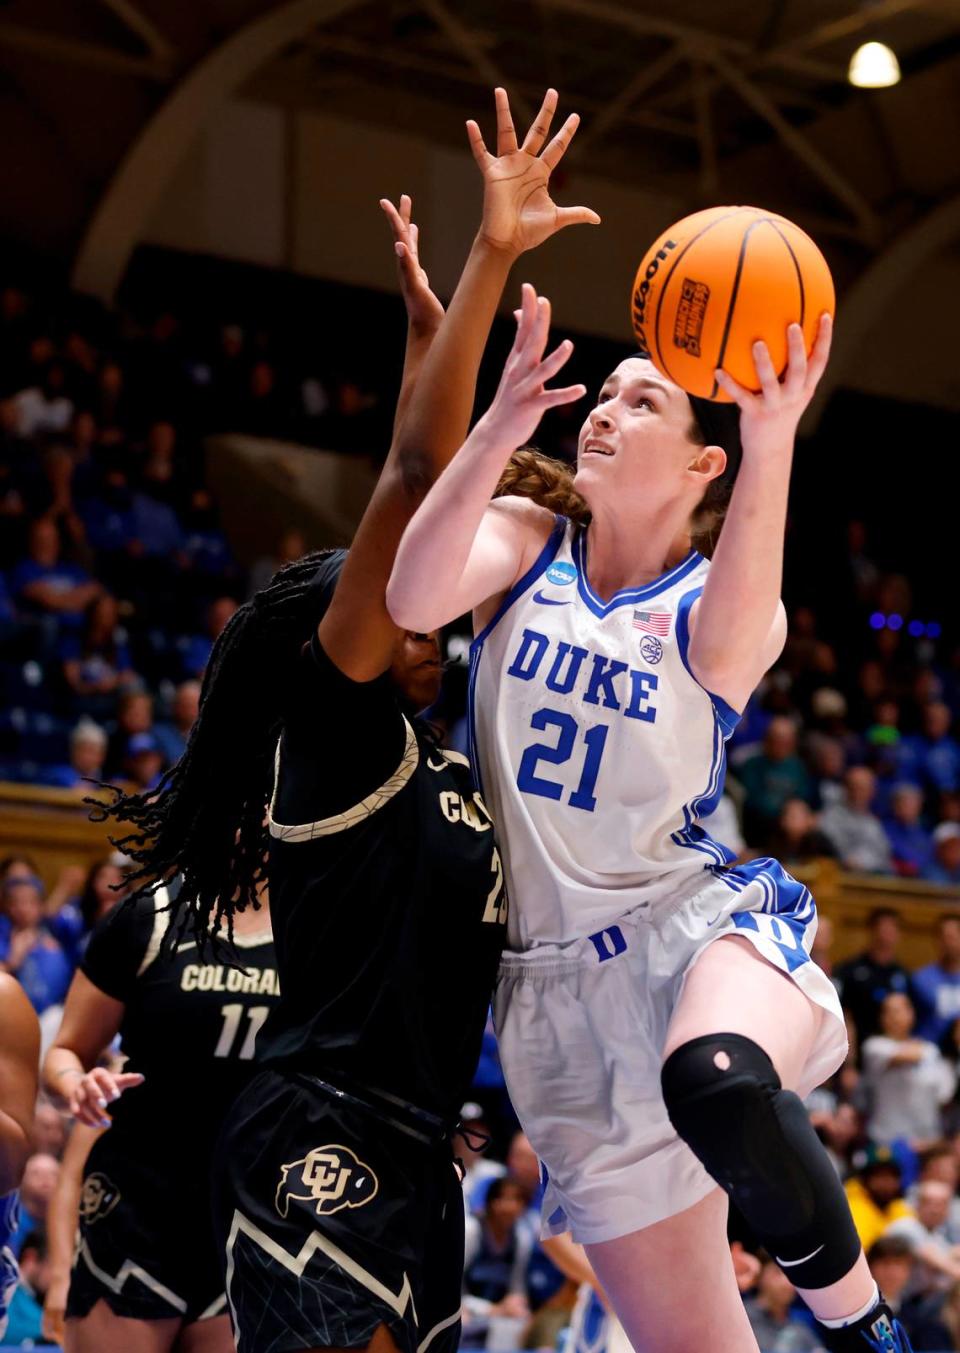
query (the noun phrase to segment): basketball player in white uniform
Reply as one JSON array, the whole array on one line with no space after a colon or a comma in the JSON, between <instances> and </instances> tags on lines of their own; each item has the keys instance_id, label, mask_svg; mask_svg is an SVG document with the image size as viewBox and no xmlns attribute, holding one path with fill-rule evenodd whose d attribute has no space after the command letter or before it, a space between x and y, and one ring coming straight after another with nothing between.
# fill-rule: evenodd
<instances>
[{"instance_id":1,"label":"basketball player in white uniform","mask_svg":"<svg viewBox=\"0 0 960 1353\"><path fill-rule=\"evenodd\" d=\"M727 451L705 430L714 419L641 357L625 359L607 379L580 433L575 487L589 510L589 525L578 526L525 499L491 499L508 457L532 435L545 409L580 398L585 388L544 389L570 356L566 342L544 360L550 305L526 286L515 341L495 400L413 518L401 545L387 597L396 623L430 631L473 608L477 635L472 654L471 709L476 774L498 825L511 902L510 939L495 998L502 1057L514 1106L548 1176L543 1215L545 1235L568 1229L580 1241L638 1353L708 1347L715 1353L756 1349L735 1281L725 1234L726 1191L812 1307L832 1350L908 1348L869 1274L844 1196L800 1100L842 1062L846 1036L834 988L809 958L817 917L809 892L768 858L740 867L696 825L721 795L725 742L754 688L782 650L786 626L779 594L787 497L795 431L827 362L831 326L825 316L809 361L799 326L790 326L788 368L779 382L764 344L754 350L760 394L752 395L721 372L720 383L739 408L740 469L712 563L690 547L698 515L727 471Z\"/></svg>"}]
</instances>

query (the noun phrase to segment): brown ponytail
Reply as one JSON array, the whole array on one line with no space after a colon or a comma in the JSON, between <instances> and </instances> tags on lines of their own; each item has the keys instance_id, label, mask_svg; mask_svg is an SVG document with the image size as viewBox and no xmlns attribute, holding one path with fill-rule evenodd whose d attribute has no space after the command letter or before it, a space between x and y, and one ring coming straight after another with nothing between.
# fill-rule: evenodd
<instances>
[{"instance_id":1,"label":"brown ponytail","mask_svg":"<svg viewBox=\"0 0 960 1353\"><path fill-rule=\"evenodd\" d=\"M711 481L691 520L690 534L692 547L708 559L712 558L723 524L732 494L732 484L724 475Z\"/></svg>"},{"instance_id":2,"label":"brown ponytail","mask_svg":"<svg viewBox=\"0 0 960 1353\"><path fill-rule=\"evenodd\" d=\"M494 494L494 498L511 495L529 498L541 506L567 517L579 525L587 525L590 519L590 511L585 501L576 491L573 484L574 475L569 466L532 448L523 448L514 452L503 473ZM691 520L691 546L707 558L712 558L732 494L732 481L724 474L710 483Z\"/></svg>"},{"instance_id":3,"label":"brown ponytail","mask_svg":"<svg viewBox=\"0 0 960 1353\"><path fill-rule=\"evenodd\" d=\"M569 518L578 524L584 525L589 521L590 513L586 503L573 487L573 473L567 465L532 448L522 448L514 452L503 473L494 494L494 498L511 495L529 498L539 505Z\"/></svg>"},{"instance_id":4,"label":"brown ponytail","mask_svg":"<svg viewBox=\"0 0 960 1353\"><path fill-rule=\"evenodd\" d=\"M688 395L693 417L693 422L688 434L691 441L702 446L719 446L725 453L727 460L725 471L710 483L691 520L690 532L692 545L707 558L712 558L727 513L742 457L739 409L733 403L720 403L693 395Z\"/></svg>"}]
</instances>

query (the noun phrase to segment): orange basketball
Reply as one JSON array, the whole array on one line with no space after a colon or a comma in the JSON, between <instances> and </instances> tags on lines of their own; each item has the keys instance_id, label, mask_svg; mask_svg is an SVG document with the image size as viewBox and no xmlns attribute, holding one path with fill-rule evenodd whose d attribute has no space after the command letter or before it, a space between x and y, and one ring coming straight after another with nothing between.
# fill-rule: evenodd
<instances>
[{"instance_id":1,"label":"orange basketball","mask_svg":"<svg viewBox=\"0 0 960 1353\"><path fill-rule=\"evenodd\" d=\"M751 348L759 338L767 343L775 368L782 373L787 363L786 325L800 322L810 354L822 312L835 313L835 293L830 270L820 250L805 232L782 216L746 205L709 208L680 220L656 240L639 266L632 293L632 321L637 340L663 374L690 394L726 402L729 397L718 387L713 373L720 366L749 390L759 388Z\"/></svg>"}]
</instances>

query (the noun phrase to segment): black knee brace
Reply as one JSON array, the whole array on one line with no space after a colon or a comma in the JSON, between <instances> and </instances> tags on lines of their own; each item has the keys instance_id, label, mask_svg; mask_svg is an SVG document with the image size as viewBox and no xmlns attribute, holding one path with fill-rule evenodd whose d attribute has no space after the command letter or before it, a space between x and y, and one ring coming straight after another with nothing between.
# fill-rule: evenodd
<instances>
[{"instance_id":1,"label":"black knee brace","mask_svg":"<svg viewBox=\"0 0 960 1353\"><path fill-rule=\"evenodd\" d=\"M847 1274L860 1253L860 1244L841 1184L797 1094L785 1090L769 1057L753 1040L734 1034L715 1034L688 1041L671 1054L662 1068L662 1092L672 1125L715 1180L726 1190L758 1237L797 1287L814 1289L828 1286Z\"/></svg>"}]
</instances>

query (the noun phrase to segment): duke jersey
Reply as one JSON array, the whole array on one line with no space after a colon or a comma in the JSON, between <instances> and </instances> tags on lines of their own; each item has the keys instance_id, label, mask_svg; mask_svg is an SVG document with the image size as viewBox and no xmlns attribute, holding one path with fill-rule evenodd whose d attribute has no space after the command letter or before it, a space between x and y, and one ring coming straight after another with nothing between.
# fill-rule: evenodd
<instances>
[{"instance_id":1,"label":"duke jersey","mask_svg":"<svg viewBox=\"0 0 960 1353\"><path fill-rule=\"evenodd\" d=\"M706 880L704 870L731 862L733 855L705 833L696 820L710 813L720 799L725 773L725 744L739 717L723 700L708 693L693 676L687 658L690 608L701 594L710 564L696 551L649 585L620 591L604 603L591 588L586 569L586 532L560 517L538 560L510 591L471 649L470 724L472 758L481 788L498 827L511 906L507 943L520 952L597 933L631 909L694 893Z\"/></svg>"},{"instance_id":2,"label":"duke jersey","mask_svg":"<svg viewBox=\"0 0 960 1353\"><path fill-rule=\"evenodd\" d=\"M123 1069L144 1074L144 1085L125 1092L111 1109L113 1128L95 1143L91 1157L124 1149L143 1152L155 1149L163 1159L173 1152L197 1155L210 1150L227 1108L258 1067L254 1060L256 1037L279 993L274 948L266 914L259 933L235 936L234 947L221 954L200 953L196 941L185 938L169 956L160 952L169 917L164 889L155 894L117 905L93 930L81 967L86 977L108 995L125 1004L120 1030L121 1050L128 1059ZM172 1104L184 1106L188 1116L170 1114Z\"/></svg>"}]
</instances>

